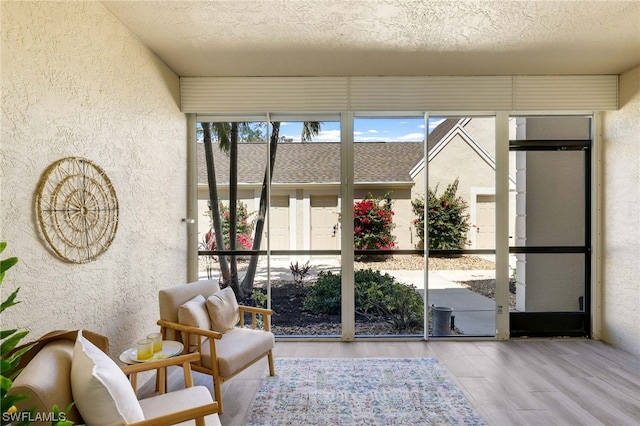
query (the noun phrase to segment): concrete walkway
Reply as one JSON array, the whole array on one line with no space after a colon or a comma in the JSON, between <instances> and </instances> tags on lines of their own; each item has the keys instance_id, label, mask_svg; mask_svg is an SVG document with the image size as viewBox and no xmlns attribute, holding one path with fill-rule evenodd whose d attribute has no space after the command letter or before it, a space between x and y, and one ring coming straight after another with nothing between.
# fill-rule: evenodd
<instances>
[{"instance_id":1,"label":"concrete walkway","mask_svg":"<svg viewBox=\"0 0 640 426\"><path fill-rule=\"evenodd\" d=\"M495 301L470 290L457 282L464 281L495 278L493 271L481 271L429 271L428 276L429 289L428 294L428 305L432 306L452 308L455 326L465 335L484 336L494 336L496 328L495 319ZM394 276L398 282L415 285L422 294L424 294L424 282L423 271L382 271Z\"/></svg>"}]
</instances>

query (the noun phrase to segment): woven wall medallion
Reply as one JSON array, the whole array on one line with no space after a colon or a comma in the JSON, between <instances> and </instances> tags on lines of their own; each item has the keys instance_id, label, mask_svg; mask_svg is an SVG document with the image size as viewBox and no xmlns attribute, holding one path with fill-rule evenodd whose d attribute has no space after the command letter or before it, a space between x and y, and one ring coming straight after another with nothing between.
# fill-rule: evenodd
<instances>
[{"instance_id":1,"label":"woven wall medallion","mask_svg":"<svg viewBox=\"0 0 640 426\"><path fill-rule=\"evenodd\" d=\"M111 181L103 170L88 159L76 157L67 157L52 164L45 172L39 185L36 197L36 206L39 225L45 239L53 251L64 260L74 263L86 263L94 260L109 248L117 231L119 210L117 197Z\"/></svg>"}]
</instances>

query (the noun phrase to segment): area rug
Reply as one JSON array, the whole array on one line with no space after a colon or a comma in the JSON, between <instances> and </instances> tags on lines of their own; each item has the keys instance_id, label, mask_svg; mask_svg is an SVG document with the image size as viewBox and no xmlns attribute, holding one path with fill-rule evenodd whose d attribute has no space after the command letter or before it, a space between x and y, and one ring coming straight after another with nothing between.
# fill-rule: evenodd
<instances>
[{"instance_id":1,"label":"area rug","mask_svg":"<svg viewBox=\"0 0 640 426\"><path fill-rule=\"evenodd\" d=\"M485 425L484 421L457 386L452 382L444 368L434 358L405 358L399 359L379 358L343 359L309 358L276 358L275 363L276 375L262 380L245 420L246 425L259 426L294 425L298 426L325 425L339 426L373 425Z\"/></svg>"}]
</instances>

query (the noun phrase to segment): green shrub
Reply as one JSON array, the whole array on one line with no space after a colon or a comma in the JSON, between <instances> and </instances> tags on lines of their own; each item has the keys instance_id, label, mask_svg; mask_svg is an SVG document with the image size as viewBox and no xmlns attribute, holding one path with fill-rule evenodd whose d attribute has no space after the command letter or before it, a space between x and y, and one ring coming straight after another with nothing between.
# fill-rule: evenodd
<instances>
[{"instance_id":1,"label":"green shrub","mask_svg":"<svg viewBox=\"0 0 640 426\"><path fill-rule=\"evenodd\" d=\"M461 197L456 195L459 182L457 178L453 183L449 184L446 189L441 195L437 196L438 184L434 190L428 187L428 198L427 202L428 214L428 231L429 249L464 249L467 244L467 233L470 228L467 202ZM415 198L412 202L413 211L416 216L414 222L417 236L421 244L424 244L424 200Z\"/></svg>"},{"instance_id":2,"label":"green shrub","mask_svg":"<svg viewBox=\"0 0 640 426\"><path fill-rule=\"evenodd\" d=\"M327 314L331 315L340 314L341 310L341 275L328 272L320 271L316 282L308 287L309 293L304 302L304 309L310 312L318 314Z\"/></svg>"},{"instance_id":3,"label":"green shrub","mask_svg":"<svg viewBox=\"0 0 640 426\"><path fill-rule=\"evenodd\" d=\"M396 282L394 277L370 269L355 271L355 312L360 315L373 320L382 320L390 323L398 330L404 330L422 325L423 319L423 300L416 290L415 286ZM341 310L341 275L321 272L316 283L309 286L309 292L304 305L305 310L319 314L339 314Z\"/></svg>"}]
</instances>

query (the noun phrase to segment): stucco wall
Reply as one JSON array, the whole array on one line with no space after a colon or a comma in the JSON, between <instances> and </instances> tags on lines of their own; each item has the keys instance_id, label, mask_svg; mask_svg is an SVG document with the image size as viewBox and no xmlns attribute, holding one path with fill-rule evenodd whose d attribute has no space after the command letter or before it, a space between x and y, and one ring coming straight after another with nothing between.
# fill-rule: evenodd
<instances>
[{"instance_id":1,"label":"stucco wall","mask_svg":"<svg viewBox=\"0 0 640 426\"><path fill-rule=\"evenodd\" d=\"M17 256L20 262L6 274L2 295L19 286L22 303L3 312L2 329L14 327L31 330L28 338L34 339L51 330L84 328L109 336L113 358L139 338L158 329L154 322L158 319L157 295L159 288L182 283L186 278L186 231L181 221L186 209L186 120L179 110L179 79L97 2L10 2L2 1L2 122L0 168L1 195L0 216L2 229L0 239L9 243L2 257ZM114 184L120 206L119 227L115 239L109 250L95 261L82 265L67 263L51 252L41 236L34 211L36 188L43 172L53 162L68 155L86 157L103 168Z\"/></svg>"},{"instance_id":2,"label":"stucco wall","mask_svg":"<svg viewBox=\"0 0 640 426\"><path fill-rule=\"evenodd\" d=\"M640 354L640 65L620 76L619 85L620 111L604 113L603 132L604 136L603 165L603 250L602 333L602 340L636 354Z\"/></svg>"}]
</instances>

